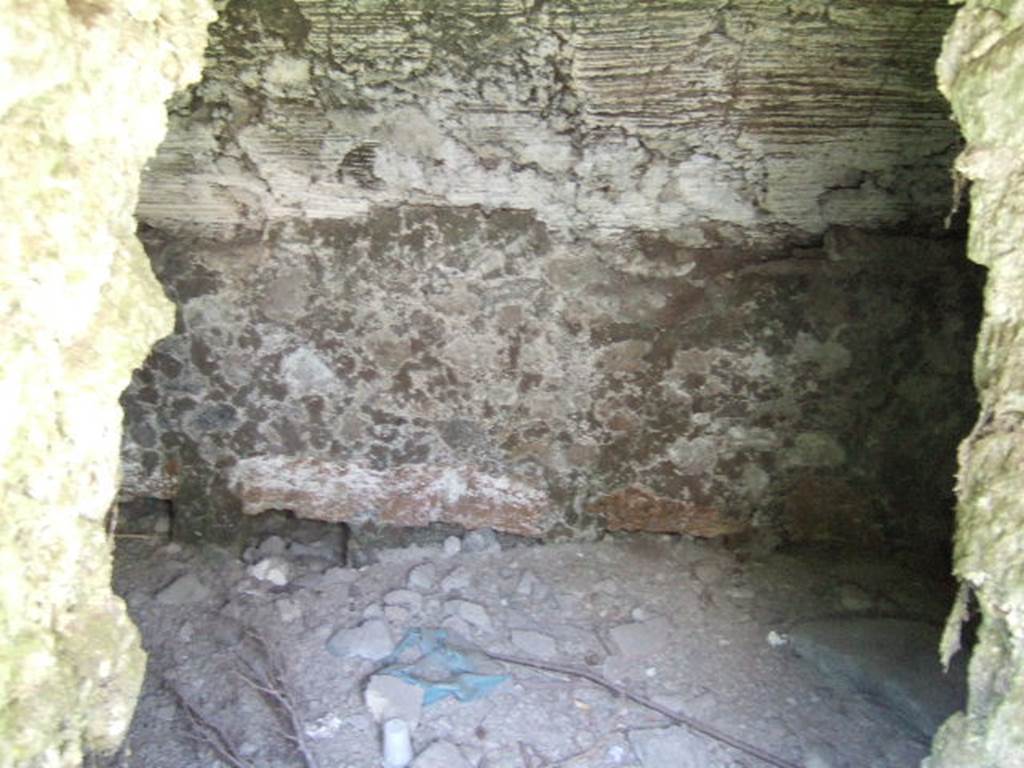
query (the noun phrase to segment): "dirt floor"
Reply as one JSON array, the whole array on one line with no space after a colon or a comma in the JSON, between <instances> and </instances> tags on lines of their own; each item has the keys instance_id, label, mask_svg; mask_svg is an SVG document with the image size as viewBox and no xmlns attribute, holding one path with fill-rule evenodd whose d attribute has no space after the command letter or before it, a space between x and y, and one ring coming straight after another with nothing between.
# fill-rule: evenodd
<instances>
[{"instance_id":1,"label":"dirt floor","mask_svg":"<svg viewBox=\"0 0 1024 768\"><path fill-rule=\"evenodd\" d=\"M340 528L268 515L241 555L211 546L189 547L167 541L167 518L151 508L124 516L118 529L114 582L140 629L150 662L130 735L119 755L89 759L95 767L180 768L195 766L362 768L404 765L401 738L392 737L388 764L383 758L383 721L400 720L408 727L417 768L613 768L711 768L773 764L672 721L629 696L697 720L787 765L814 768L915 766L927 754L930 704L901 699L885 669L827 663L801 628L890 617L930 630L942 622L950 600L947 583L931 580L905 562L794 553L753 554L714 543L663 536L609 536L597 542L540 545L479 532L452 537L449 530L353 537L345 545ZM537 662L537 666L499 662L487 654ZM938 668L929 638L924 666ZM610 682L616 693L584 676Z\"/></svg>"}]
</instances>

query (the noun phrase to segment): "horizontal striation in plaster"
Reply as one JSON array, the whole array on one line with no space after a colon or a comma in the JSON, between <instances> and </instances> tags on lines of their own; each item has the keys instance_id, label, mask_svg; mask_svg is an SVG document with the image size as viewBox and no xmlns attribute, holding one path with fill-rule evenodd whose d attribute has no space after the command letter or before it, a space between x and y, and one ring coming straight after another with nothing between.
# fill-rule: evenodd
<instances>
[{"instance_id":1,"label":"horizontal striation in plaster","mask_svg":"<svg viewBox=\"0 0 1024 768\"><path fill-rule=\"evenodd\" d=\"M336 0L303 0L277 4L305 22L283 32L240 3L230 3L211 43L206 79L180 111L167 141L146 176L138 214L152 225L232 236L238 228L258 230L287 217L343 218L367 214L371 206L411 203L531 209L550 226L591 237L636 227L685 229L710 221L731 225L728 240L765 242L819 235L829 226L935 225L949 206L949 167L958 139L934 83L932 64L952 11L940 0L878 4L870 2L630 2L542 3L533 12L516 2L399 3L375 10ZM346 167L362 155L362 172ZM686 235L700 245L697 229Z\"/></svg>"}]
</instances>

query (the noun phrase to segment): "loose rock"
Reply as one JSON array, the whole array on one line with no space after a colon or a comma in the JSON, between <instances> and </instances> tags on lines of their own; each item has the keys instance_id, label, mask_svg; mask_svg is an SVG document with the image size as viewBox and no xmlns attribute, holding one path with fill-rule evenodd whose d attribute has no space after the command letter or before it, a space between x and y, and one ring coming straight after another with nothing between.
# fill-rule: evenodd
<instances>
[{"instance_id":1,"label":"loose rock","mask_svg":"<svg viewBox=\"0 0 1024 768\"><path fill-rule=\"evenodd\" d=\"M302 609L300 603L291 599L285 599L277 601L276 606L279 615L283 623L290 623L301 618L302 614Z\"/></svg>"},{"instance_id":2,"label":"loose rock","mask_svg":"<svg viewBox=\"0 0 1024 768\"><path fill-rule=\"evenodd\" d=\"M526 653L539 658L546 659L554 657L557 653L557 643L552 637L535 631L512 631L511 636L512 643L518 648Z\"/></svg>"},{"instance_id":3,"label":"loose rock","mask_svg":"<svg viewBox=\"0 0 1024 768\"><path fill-rule=\"evenodd\" d=\"M672 626L663 616L651 620L620 625L611 629L610 634L612 640L622 655L630 657L641 657L654 655L667 646Z\"/></svg>"},{"instance_id":4,"label":"loose rock","mask_svg":"<svg viewBox=\"0 0 1024 768\"><path fill-rule=\"evenodd\" d=\"M462 566L454 570L445 577L441 582L441 588L446 592L450 592L459 591L468 588L471 583L472 578L468 570Z\"/></svg>"},{"instance_id":5,"label":"loose rock","mask_svg":"<svg viewBox=\"0 0 1024 768\"><path fill-rule=\"evenodd\" d=\"M454 614L477 629L489 632L493 632L493 625L490 617L486 610L480 605L472 602L461 600L452 600L445 603L445 613Z\"/></svg>"},{"instance_id":6,"label":"loose rock","mask_svg":"<svg viewBox=\"0 0 1024 768\"><path fill-rule=\"evenodd\" d=\"M380 674L372 676L364 692L364 701L376 721L381 722L395 718L403 719L413 730L419 722L424 696L424 689L417 685L411 684L391 675Z\"/></svg>"},{"instance_id":7,"label":"loose rock","mask_svg":"<svg viewBox=\"0 0 1024 768\"><path fill-rule=\"evenodd\" d=\"M290 575L290 567L287 561L277 556L264 559L247 569L249 575L261 581L265 581L277 586L284 586L288 583Z\"/></svg>"},{"instance_id":8,"label":"loose rock","mask_svg":"<svg viewBox=\"0 0 1024 768\"><path fill-rule=\"evenodd\" d=\"M443 544L443 549L445 557L452 557L458 554L462 548L462 543L460 539L454 536L447 537Z\"/></svg>"},{"instance_id":9,"label":"loose rock","mask_svg":"<svg viewBox=\"0 0 1024 768\"><path fill-rule=\"evenodd\" d=\"M501 546L494 531L489 528L485 528L471 531L464 537L462 544L463 549L468 553L497 552L501 552Z\"/></svg>"},{"instance_id":10,"label":"loose rock","mask_svg":"<svg viewBox=\"0 0 1024 768\"><path fill-rule=\"evenodd\" d=\"M277 535L273 535L266 538L258 547L258 552L260 556L265 557L279 556L284 554L287 548L287 544L284 539Z\"/></svg>"},{"instance_id":11,"label":"loose rock","mask_svg":"<svg viewBox=\"0 0 1024 768\"><path fill-rule=\"evenodd\" d=\"M536 576L530 571L524 572L517 585L516 590L517 595L524 597L532 597L530 596L540 597L541 585Z\"/></svg>"},{"instance_id":12,"label":"loose rock","mask_svg":"<svg viewBox=\"0 0 1024 768\"><path fill-rule=\"evenodd\" d=\"M179 577L161 590L155 595L155 599L159 602L166 605L177 605L198 602L206 599L211 594L211 590L198 579L195 575L190 573Z\"/></svg>"},{"instance_id":13,"label":"loose rock","mask_svg":"<svg viewBox=\"0 0 1024 768\"><path fill-rule=\"evenodd\" d=\"M431 563L423 563L411 569L409 573L407 583L410 588L426 591L433 588L436 578L436 567Z\"/></svg>"},{"instance_id":14,"label":"loose rock","mask_svg":"<svg viewBox=\"0 0 1024 768\"><path fill-rule=\"evenodd\" d=\"M423 602L423 598L421 594L411 590L401 589L390 592L384 596L384 600L385 606L397 606L405 608L411 613L417 613L421 610Z\"/></svg>"},{"instance_id":15,"label":"loose rock","mask_svg":"<svg viewBox=\"0 0 1024 768\"><path fill-rule=\"evenodd\" d=\"M470 768L470 765L458 748L449 742L439 741L430 745L418 755L412 764L412 768Z\"/></svg>"},{"instance_id":16,"label":"loose rock","mask_svg":"<svg viewBox=\"0 0 1024 768\"><path fill-rule=\"evenodd\" d=\"M386 657L392 652L394 645L387 623L380 619L369 619L356 627L341 629L334 633L326 644L326 649L333 655L340 657L355 657L378 661Z\"/></svg>"}]
</instances>

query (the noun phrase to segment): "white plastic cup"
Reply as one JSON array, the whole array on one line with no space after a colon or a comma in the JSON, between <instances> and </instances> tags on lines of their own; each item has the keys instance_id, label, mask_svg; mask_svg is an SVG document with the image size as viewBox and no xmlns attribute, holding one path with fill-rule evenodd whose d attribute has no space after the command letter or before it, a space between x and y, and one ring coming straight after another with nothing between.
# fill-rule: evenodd
<instances>
[{"instance_id":1,"label":"white plastic cup","mask_svg":"<svg viewBox=\"0 0 1024 768\"><path fill-rule=\"evenodd\" d=\"M413 755L409 725L402 719L390 719L383 724L383 742L384 764L385 768L406 768L412 760Z\"/></svg>"}]
</instances>

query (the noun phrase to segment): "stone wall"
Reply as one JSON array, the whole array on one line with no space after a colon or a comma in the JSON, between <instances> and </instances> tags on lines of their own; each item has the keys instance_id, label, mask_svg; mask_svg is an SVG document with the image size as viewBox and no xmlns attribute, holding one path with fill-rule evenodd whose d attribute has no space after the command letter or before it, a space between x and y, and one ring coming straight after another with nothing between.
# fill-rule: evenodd
<instances>
[{"instance_id":1,"label":"stone wall","mask_svg":"<svg viewBox=\"0 0 1024 768\"><path fill-rule=\"evenodd\" d=\"M136 239L133 216L141 167L163 136L166 118L163 101L175 88L197 79L210 8L199 0L1 0L0 9L0 187L0 393L0 766L73 766L81 762L83 748L113 749L128 725L142 673L143 655L122 603L110 592L110 546L103 520L116 493L121 413L116 399L154 340L170 330L171 311Z\"/></svg>"},{"instance_id":2,"label":"stone wall","mask_svg":"<svg viewBox=\"0 0 1024 768\"><path fill-rule=\"evenodd\" d=\"M175 498L181 533L229 538L241 512L283 507L309 517L419 525L437 520L535 534L609 526L713 535L777 525L792 539L948 541L953 448L973 419L968 364L976 289L956 238L942 239L958 137L934 85L933 62L952 13L943 2L820 2L347 2L339 0L232 1L211 30L210 64L203 81L174 105L169 137L146 174L138 212L156 272L179 307L177 332L158 347L126 396L125 494Z\"/></svg>"},{"instance_id":3,"label":"stone wall","mask_svg":"<svg viewBox=\"0 0 1024 768\"><path fill-rule=\"evenodd\" d=\"M981 414L970 436L962 443L959 455L958 522L955 546L955 569L962 583L961 601L951 615L943 650L947 656L956 650L971 594L981 612L981 624L969 667L969 699L966 712L951 719L938 734L929 768L997 768L1020 765L1024 751L1024 431L1024 131L1024 1L980 2L970 1L961 9L946 39L938 69L942 90L949 98L968 145L957 161L957 168L971 183L970 258L986 267L985 315L975 358L975 378L980 392Z\"/></svg>"}]
</instances>

